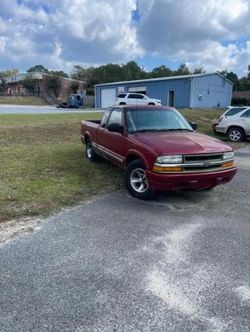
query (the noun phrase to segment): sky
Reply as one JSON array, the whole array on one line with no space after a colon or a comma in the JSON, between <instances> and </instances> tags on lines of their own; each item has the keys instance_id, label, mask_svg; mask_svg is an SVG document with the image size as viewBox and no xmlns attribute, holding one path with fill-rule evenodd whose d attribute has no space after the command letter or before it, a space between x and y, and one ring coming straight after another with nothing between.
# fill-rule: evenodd
<instances>
[{"instance_id":1,"label":"sky","mask_svg":"<svg viewBox=\"0 0 250 332\"><path fill-rule=\"evenodd\" d=\"M0 0L0 70L16 68L23 72L36 64L40 64L51 70L62 70L71 73L74 65L89 66L97 66L109 63L116 63L121 64L133 60L146 70L151 70L158 66L164 65L174 70L182 63L185 63L192 69L202 66L208 72L225 70L237 73L239 77L245 76L247 72L247 67L250 62L250 0L90 0L55 0L51 1L39 0Z\"/></svg>"}]
</instances>

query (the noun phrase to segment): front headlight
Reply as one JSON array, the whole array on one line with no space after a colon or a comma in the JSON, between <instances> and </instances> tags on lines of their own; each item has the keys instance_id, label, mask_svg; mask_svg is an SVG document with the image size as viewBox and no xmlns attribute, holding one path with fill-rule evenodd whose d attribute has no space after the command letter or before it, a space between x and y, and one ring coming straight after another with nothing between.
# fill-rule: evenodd
<instances>
[{"instance_id":1,"label":"front headlight","mask_svg":"<svg viewBox=\"0 0 250 332\"><path fill-rule=\"evenodd\" d=\"M161 164L181 164L183 159L182 156L183 155L172 155L170 156L160 156L156 159L156 163Z\"/></svg>"},{"instance_id":2,"label":"front headlight","mask_svg":"<svg viewBox=\"0 0 250 332\"><path fill-rule=\"evenodd\" d=\"M230 160L234 159L234 152L227 152L223 154L223 160Z\"/></svg>"}]
</instances>

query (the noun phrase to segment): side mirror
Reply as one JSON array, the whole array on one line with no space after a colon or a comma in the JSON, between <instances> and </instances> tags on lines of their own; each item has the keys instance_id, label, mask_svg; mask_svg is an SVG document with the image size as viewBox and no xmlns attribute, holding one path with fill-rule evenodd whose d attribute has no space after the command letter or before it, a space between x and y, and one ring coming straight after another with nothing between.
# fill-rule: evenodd
<instances>
[{"instance_id":1,"label":"side mirror","mask_svg":"<svg viewBox=\"0 0 250 332\"><path fill-rule=\"evenodd\" d=\"M117 123L113 123L109 125L108 126L108 131L112 132L116 132L121 133L123 130L123 126Z\"/></svg>"},{"instance_id":2,"label":"side mirror","mask_svg":"<svg viewBox=\"0 0 250 332\"><path fill-rule=\"evenodd\" d=\"M189 121L189 123L193 130L197 130L198 127L196 122L191 121L190 123Z\"/></svg>"}]
</instances>

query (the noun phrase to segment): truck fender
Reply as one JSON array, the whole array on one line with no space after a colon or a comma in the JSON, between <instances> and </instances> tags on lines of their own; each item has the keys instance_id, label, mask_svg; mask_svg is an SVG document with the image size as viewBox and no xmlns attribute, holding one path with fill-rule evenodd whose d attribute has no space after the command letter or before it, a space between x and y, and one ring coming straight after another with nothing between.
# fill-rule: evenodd
<instances>
[{"instance_id":1,"label":"truck fender","mask_svg":"<svg viewBox=\"0 0 250 332\"><path fill-rule=\"evenodd\" d=\"M130 162L136 159L140 159L144 164L147 169L151 168L150 167L148 162L142 153L134 149L132 149L128 151L125 161L125 168L127 167Z\"/></svg>"}]
</instances>

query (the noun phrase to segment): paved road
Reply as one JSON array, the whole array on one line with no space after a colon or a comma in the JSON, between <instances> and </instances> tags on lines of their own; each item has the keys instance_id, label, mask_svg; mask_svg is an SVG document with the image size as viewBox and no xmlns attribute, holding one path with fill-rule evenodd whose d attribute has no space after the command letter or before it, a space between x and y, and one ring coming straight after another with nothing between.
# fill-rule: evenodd
<instances>
[{"instance_id":1,"label":"paved road","mask_svg":"<svg viewBox=\"0 0 250 332\"><path fill-rule=\"evenodd\" d=\"M102 112L102 110L96 109L84 109L80 110L76 109L64 109L56 108L56 106L41 106L13 105L0 105L0 115L3 114L41 114L68 113L72 113L72 112L76 113L97 112Z\"/></svg>"},{"instance_id":2,"label":"paved road","mask_svg":"<svg viewBox=\"0 0 250 332\"><path fill-rule=\"evenodd\" d=\"M68 211L59 214L43 222L40 229L28 235L20 237L0 247L0 331L95 331L124 331L128 332L143 331L250 331L250 325L250 223L250 147L240 151L238 161L240 169L234 180L228 185L218 187L211 192L188 192L180 194L158 195L153 202L144 202L132 198L122 191L97 198Z\"/></svg>"}]
</instances>

